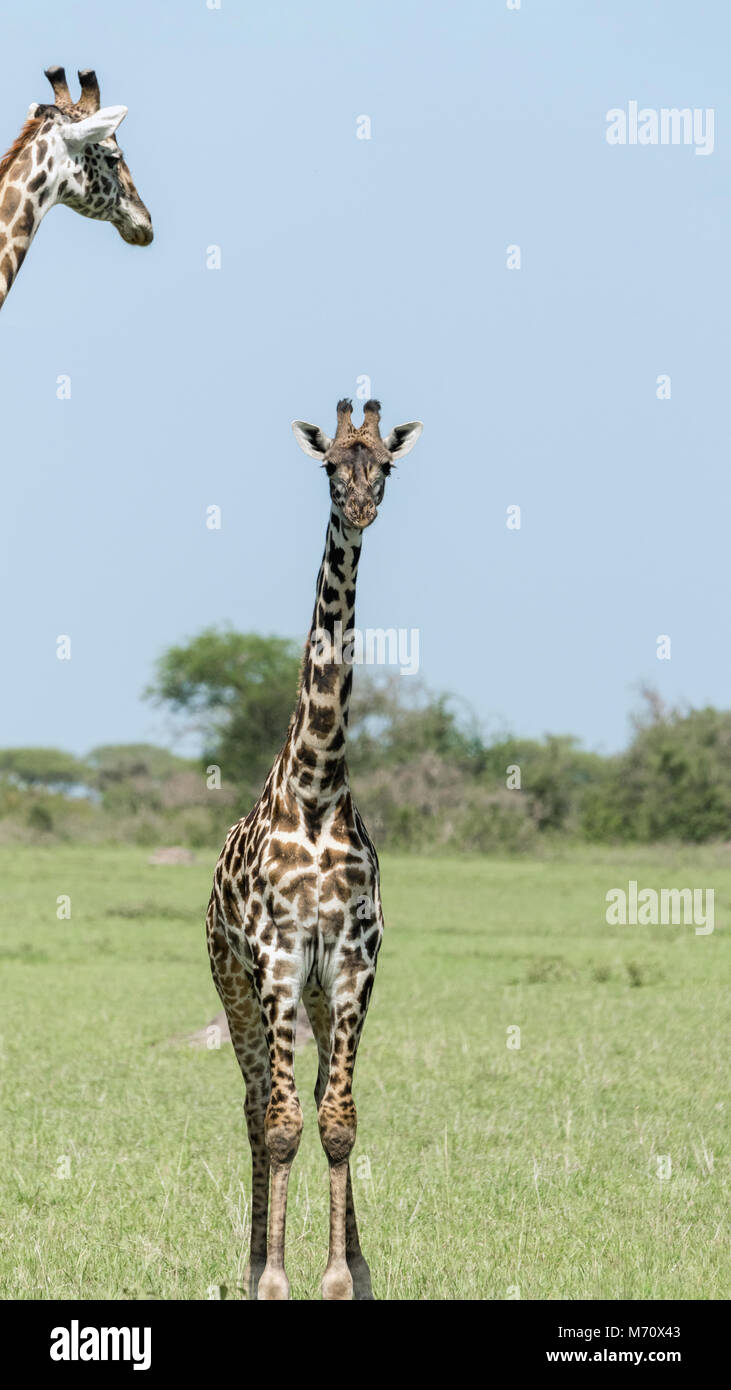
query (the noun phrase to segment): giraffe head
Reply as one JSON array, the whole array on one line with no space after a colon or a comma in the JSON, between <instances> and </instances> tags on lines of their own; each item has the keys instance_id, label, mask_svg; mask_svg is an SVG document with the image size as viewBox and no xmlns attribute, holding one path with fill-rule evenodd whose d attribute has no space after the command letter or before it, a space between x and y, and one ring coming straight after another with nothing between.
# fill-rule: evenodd
<instances>
[{"instance_id":1,"label":"giraffe head","mask_svg":"<svg viewBox=\"0 0 731 1390\"><path fill-rule=\"evenodd\" d=\"M99 88L95 73L89 70L78 73L82 93L78 102L73 103L62 67L53 67L45 71L54 91L54 105L33 104L29 109L24 135L28 133L19 157L26 155L32 164L31 177L24 179L26 190L42 206L42 200L63 204L87 217L112 223L126 242L135 245L147 245L154 239L151 218L137 191L115 136L115 131L127 113L126 106L100 107Z\"/></svg>"},{"instance_id":2,"label":"giraffe head","mask_svg":"<svg viewBox=\"0 0 731 1390\"><path fill-rule=\"evenodd\" d=\"M422 422L414 421L395 427L385 439L380 438L380 402L372 400L365 403L363 424L358 428L352 424L352 401L344 399L337 404L337 426L334 438L329 438L319 427L303 421L294 421L292 427L300 447L310 456L320 459L328 475L332 503L348 525L363 530L374 521L384 492L385 481L394 465L394 460L409 453L422 433Z\"/></svg>"}]
</instances>

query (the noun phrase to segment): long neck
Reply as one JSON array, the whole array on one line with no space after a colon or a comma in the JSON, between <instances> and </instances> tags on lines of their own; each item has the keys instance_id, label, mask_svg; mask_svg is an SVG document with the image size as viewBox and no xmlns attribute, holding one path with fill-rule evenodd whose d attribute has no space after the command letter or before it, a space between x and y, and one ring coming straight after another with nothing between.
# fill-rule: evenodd
<instances>
[{"instance_id":1,"label":"long neck","mask_svg":"<svg viewBox=\"0 0 731 1390\"><path fill-rule=\"evenodd\" d=\"M55 202L57 179L49 152L49 141L38 139L26 144L14 158L9 161L0 176L0 305L1 309L26 255L29 246L46 212Z\"/></svg>"},{"instance_id":2,"label":"long neck","mask_svg":"<svg viewBox=\"0 0 731 1390\"><path fill-rule=\"evenodd\" d=\"M352 654L349 636L353 626L357 571L362 539L362 531L347 526L334 509L330 515L323 558L318 577L313 618L303 660L300 691L283 755L286 780L298 797L311 804L329 804L348 782L345 752L349 704L352 682Z\"/></svg>"}]
</instances>

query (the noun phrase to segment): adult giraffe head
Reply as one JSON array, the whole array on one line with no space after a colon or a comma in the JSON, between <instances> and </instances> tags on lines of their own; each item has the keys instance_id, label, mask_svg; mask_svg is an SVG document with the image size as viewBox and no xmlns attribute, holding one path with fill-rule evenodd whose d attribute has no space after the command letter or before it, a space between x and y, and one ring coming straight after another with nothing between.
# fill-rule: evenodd
<instances>
[{"instance_id":1,"label":"adult giraffe head","mask_svg":"<svg viewBox=\"0 0 731 1390\"><path fill-rule=\"evenodd\" d=\"M45 71L55 94L53 104L31 103L23 130L0 163L0 307L22 263L30 243L47 211L56 204L63 204L87 217L112 223L126 242L135 245L148 245L154 237L150 215L138 193L114 134L128 110L123 106L101 108L99 88L95 73L89 69L78 74L82 92L78 101L73 103L63 68L55 66Z\"/></svg>"},{"instance_id":2,"label":"adult giraffe head","mask_svg":"<svg viewBox=\"0 0 731 1390\"><path fill-rule=\"evenodd\" d=\"M299 444L305 453L320 460L328 475L333 505L347 524L362 530L374 522L385 488L385 482L394 464L394 460L409 453L422 433L423 425L419 420L396 426L384 440L379 433L380 403L373 399L365 403L363 424L358 428L352 422L352 401L343 398L337 404L337 426L334 438L329 438L319 427L303 421L294 421L292 427Z\"/></svg>"}]
</instances>

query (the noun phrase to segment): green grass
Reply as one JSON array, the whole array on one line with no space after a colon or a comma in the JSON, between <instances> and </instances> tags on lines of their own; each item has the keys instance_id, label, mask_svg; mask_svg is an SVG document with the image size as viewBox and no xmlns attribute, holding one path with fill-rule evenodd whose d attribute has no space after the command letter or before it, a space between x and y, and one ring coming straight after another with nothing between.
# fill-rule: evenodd
<instances>
[{"instance_id":1,"label":"green grass","mask_svg":"<svg viewBox=\"0 0 731 1390\"><path fill-rule=\"evenodd\" d=\"M716 1298L728 1296L728 1005L731 863L722 850L676 852L575 852L544 862L386 858L382 870L387 932L356 1074L359 1121L355 1187L365 1249L380 1299L443 1299L520 1298ZM205 1298L222 1285L233 1298L245 1262L249 1169L242 1111L243 1086L230 1046L199 1052L169 1039L204 1025L218 1008L205 954L203 920L215 854L190 867L150 867L142 849L1 850L2 1110L0 1141L0 1294L6 1298ZM290 1188L287 1264L294 1298L316 1298L327 1249L327 1181L314 1113L314 1048L296 1058L306 1125ZM607 927L604 894L632 877L645 886L715 887L716 931L703 938L688 927ZM71 895L71 920L57 920L56 899ZM672 1177L657 1177L657 1155L671 1155ZM506 1047L508 1027L521 1027L521 1050ZM71 1176L58 1177L67 1156Z\"/></svg>"}]
</instances>

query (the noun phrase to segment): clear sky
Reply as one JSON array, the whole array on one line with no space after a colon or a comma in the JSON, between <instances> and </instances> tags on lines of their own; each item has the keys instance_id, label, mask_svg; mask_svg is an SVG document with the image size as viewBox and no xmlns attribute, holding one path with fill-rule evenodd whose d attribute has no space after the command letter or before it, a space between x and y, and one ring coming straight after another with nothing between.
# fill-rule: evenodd
<instances>
[{"instance_id":1,"label":"clear sky","mask_svg":"<svg viewBox=\"0 0 731 1390\"><path fill-rule=\"evenodd\" d=\"M0 146L17 135L30 102L49 100L45 66L96 67L105 104L130 107L118 137L156 230L149 250L126 246L113 229L57 207L47 216L0 317L3 531L0 551L3 647L1 745L54 744L82 753L97 743L164 739L162 716L139 698L160 651L213 623L305 639L328 511L325 477L294 443L291 418L314 420L332 434L335 403L366 374L383 405L383 427L421 417L425 434L390 482L377 524L365 535L357 608L358 626L419 628L422 678L467 700L489 731L573 733L605 752L623 746L639 682L652 681L669 700L729 705L731 668L729 625L728 258L730 7L724 0L524 0L516 12L500 0L294 0L290 3L188 0L29 0L3 10ZM716 148L608 145L606 113L636 99L641 107L714 108ZM57 635L71 635L72 661L56 659ZM221 531L206 529L206 507L222 507ZM658 635L671 636L671 661L656 660ZM506 269L506 247L521 246L521 270ZM656 399L658 375L671 375L671 400ZM56 399L58 375L71 376L71 400ZM521 530L506 529L509 505L522 507ZM221 246L221 270L206 269L208 246ZM358 116L370 117L371 140L356 138Z\"/></svg>"}]
</instances>

